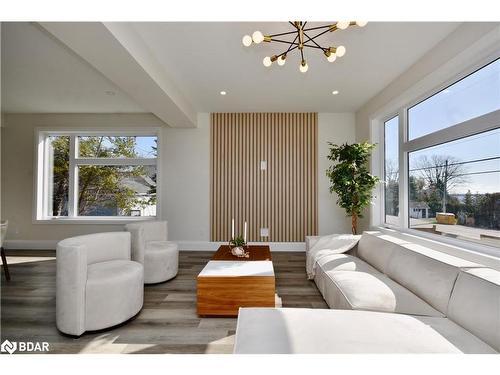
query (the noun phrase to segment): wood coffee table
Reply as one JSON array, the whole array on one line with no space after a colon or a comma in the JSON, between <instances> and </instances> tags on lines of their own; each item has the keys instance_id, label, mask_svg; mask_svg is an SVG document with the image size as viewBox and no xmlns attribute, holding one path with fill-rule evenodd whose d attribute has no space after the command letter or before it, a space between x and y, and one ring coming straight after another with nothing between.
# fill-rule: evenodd
<instances>
[{"instance_id":1,"label":"wood coffee table","mask_svg":"<svg viewBox=\"0 0 500 375\"><path fill-rule=\"evenodd\" d=\"M237 316L240 307L275 307L275 278L269 246L249 246L245 249L249 252L249 258L239 258L231 254L229 245L222 245L197 277L197 314L203 316Z\"/></svg>"}]
</instances>

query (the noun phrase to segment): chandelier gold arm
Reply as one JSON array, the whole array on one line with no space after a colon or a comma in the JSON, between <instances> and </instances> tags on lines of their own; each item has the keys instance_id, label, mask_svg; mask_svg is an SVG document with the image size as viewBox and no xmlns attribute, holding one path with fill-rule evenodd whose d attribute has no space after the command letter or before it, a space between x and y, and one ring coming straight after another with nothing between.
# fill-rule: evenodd
<instances>
[{"instance_id":1,"label":"chandelier gold arm","mask_svg":"<svg viewBox=\"0 0 500 375\"><path fill-rule=\"evenodd\" d=\"M255 44L259 44L261 41L269 43L274 42L288 45L287 50L283 52L264 59L264 64L267 68L274 62L280 59L278 62L281 66L285 64L284 61L288 53L296 49L300 51L300 62L301 72L305 73L308 68L304 52L305 47L319 49L327 58L329 62L333 62L338 58L344 56L347 49L343 46L333 47L324 47L314 40L329 32L334 32L340 30L344 30L352 26L364 27L367 21L339 21L325 25L306 28L307 21L290 21L289 23L293 26L294 30L275 34L263 35L260 31L253 34L257 34L257 38L253 37ZM279 36L295 35L293 41L278 39ZM248 35L243 38L243 44L248 47L252 43ZM319 31L314 35L310 36L309 32L315 30Z\"/></svg>"}]
</instances>

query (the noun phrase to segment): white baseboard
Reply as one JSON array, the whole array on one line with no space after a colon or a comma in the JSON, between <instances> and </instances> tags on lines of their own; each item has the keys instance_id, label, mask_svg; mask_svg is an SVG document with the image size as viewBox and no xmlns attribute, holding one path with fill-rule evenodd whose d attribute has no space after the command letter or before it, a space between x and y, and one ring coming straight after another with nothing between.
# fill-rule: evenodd
<instances>
[{"instance_id":1,"label":"white baseboard","mask_svg":"<svg viewBox=\"0 0 500 375\"><path fill-rule=\"evenodd\" d=\"M4 244L4 248L8 250L55 250L58 240L6 240Z\"/></svg>"},{"instance_id":2,"label":"white baseboard","mask_svg":"<svg viewBox=\"0 0 500 375\"><path fill-rule=\"evenodd\" d=\"M56 240L6 240L4 246L8 250L54 250L58 241ZM178 243L179 246L179 250L190 251L216 251L221 244L225 244L225 242L193 241L173 241ZM301 252L305 251L305 242L271 242L269 243L249 243L252 244L267 244L270 246L271 250L277 252L282 251Z\"/></svg>"}]
</instances>

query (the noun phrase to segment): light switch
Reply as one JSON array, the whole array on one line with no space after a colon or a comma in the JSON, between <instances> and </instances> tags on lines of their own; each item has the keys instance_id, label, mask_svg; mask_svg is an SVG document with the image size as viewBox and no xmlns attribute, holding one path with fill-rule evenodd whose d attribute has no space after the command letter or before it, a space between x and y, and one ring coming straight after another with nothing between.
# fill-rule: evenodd
<instances>
[{"instance_id":1,"label":"light switch","mask_svg":"<svg viewBox=\"0 0 500 375\"><path fill-rule=\"evenodd\" d=\"M261 228L260 231L260 236L263 237L268 237L269 235L269 228Z\"/></svg>"},{"instance_id":2,"label":"light switch","mask_svg":"<svg viewBox=\"0 0 500 375\"><path fill-rule=\"evenodd\" d=\"M267 170L267 162L266 160L262 160L260 163L260 170Z\"/></svg>"}]
</instances>

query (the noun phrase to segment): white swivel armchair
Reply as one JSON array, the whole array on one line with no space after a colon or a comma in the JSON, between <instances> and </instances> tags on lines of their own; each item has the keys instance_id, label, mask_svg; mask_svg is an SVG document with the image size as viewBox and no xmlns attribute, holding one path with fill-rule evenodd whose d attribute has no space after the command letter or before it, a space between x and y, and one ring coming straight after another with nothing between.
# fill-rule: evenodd
<instances>
[{"instance_id":1,"label":"white swivel armchair","mask_svg":"<svg viewBox=\"0 0 500 375\"><path fill-rule=\"evenodd\" d=\"M176 276L178 271L178 248L177 244L168 241L168 229L166 221L149 221L147 222L135 223L126 225L126 230L130 232L132 237L132 259L144 265L144 280L146 284L158 283L166 281Z\"/></svg>"},{"instance_id":2,"label":"white swivel armchair","mask_svg":"<svg viewBox=\"0 0 500 375\"><path fill-rule=\"evenodd\" d=\"M56 285L56 318L57 328L64 333L78 336L87 331L99 330L117 325L135 316L142 309L144 287L143 268L142 264L131 260L131 245L130 234L125 232L113 232L87 235L65 239L57 244L56 257L57 268Z\"/></svg>"}]
</instances>

